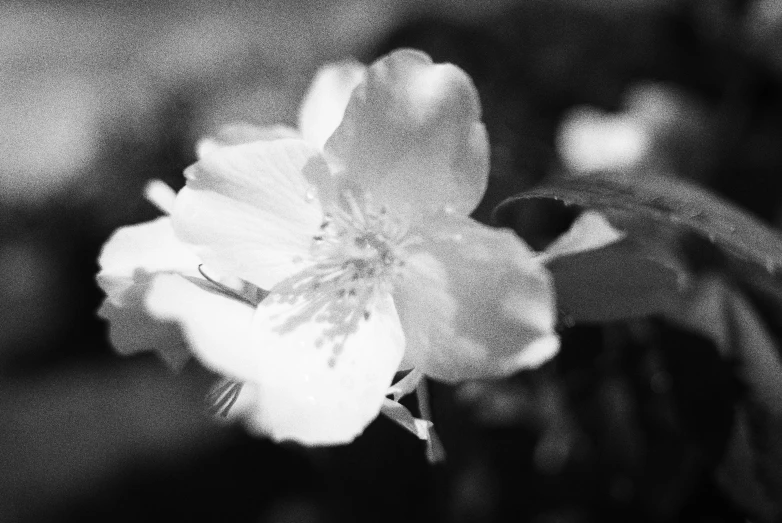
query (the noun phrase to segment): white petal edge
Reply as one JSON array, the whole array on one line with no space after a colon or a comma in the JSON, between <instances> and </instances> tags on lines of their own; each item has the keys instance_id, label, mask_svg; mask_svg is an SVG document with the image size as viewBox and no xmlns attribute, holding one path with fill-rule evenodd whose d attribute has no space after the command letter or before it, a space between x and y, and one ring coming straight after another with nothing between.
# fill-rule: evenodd
<instances>
[{"instance_id":1,"label":"white petal edge","mask_svg":"<svg viewBox=\"0 0 782 523\"><path fill-rule=\"evenodd\" d=\"M303 100L299 114L299 128L305 140L322 150L327 140L340 124L353 90L364 78L366 66L354 60L349 60L323 65L317 72L313 81Z\"/></svg>"},{"instance_id":2,"label":"white petal edge","mask_svg":"<svg viewBox=\"0 0 782 523\"><path fill-rule=\"evenodd\" d=\"M555 354L560 344L555 332L556 310L552 277L522 240L509 231L489 228L467 218L450 218L433 223L427 239L421 246L419 251L408 256L404 276L394 294L408 341L406 358L426 375L445 382L457 382L461 380L507 376L522 369L538 366Z\"/></svg>"},{"instance_id":3,"label":"white petal edge","mask_svg":"<svg viewBox=\"0 0 782 523\"><path fill-rule=\"evenodd\" d=\"M328 168L319 153L311 146L300 140L285 139L223 147L206 156L186 170L187 184L178 194L172 218L177 236L192 246L202 260L211 268L222 274L241 278L263 289L268 289L307 266L312 241L324 219L321 198L332 199L333 182Z\"/></svg>"},{"instance_id":4,"label":"white petal edge","mask_svg":"<svg viewBox=\"0 0 782 523\"><path fill-rule=\"evenodd\" d=\"M145 186L144 193L147 200L158 208L162 212L167 215L171 213L176 197L176 192L169 186L160 180L152 179Z\"/></svg>"},{"instance_id":5,"label":"white petal edge","mask_svg":"<svg viewBox=\"0 0 782 523\"><path fill-rule=\"evenodd\" d=\"M193 353L205 366L224 376L240 381L248 381L256 378L255 370L258 366L257 348L252 341L251 331L254 309L245 303L220 293L208 290L210 286L205 280L190 280L176 274L162 274L155 277L146 298L146 305L151 314L159 320L174 322L180 326Z\"/></svg>"},{"instance_id":6,"label":"white petal edge","mask_svg":"<svg viewBox=\"0 0 782 523\"><path fill-rule=\"evenodd\" d=\"M192 356L181 330L176 322L162 321L149 313L146 304L146 297L150 289L154 276L146 275L136 279L132 284L126 287L120 296L114 296L112 300L106 298L97 312L98 316L108 321L109 339L115 350L122 355L128 356L144 352L153 351L170 367L176 371L181 370Z\"/></svg>"},{"instance_id":7,"label":"white petal edge","mask_svg":"<svg viewBox=\"0 0 782 523\"><path fill-rule=\"evenodd\" d=\"M312 445L349 443L378 415L404 350L404 335L391 297L387 293L375 292L359 309L335 302L331 296L292 295L274 292L259 305L254 321L254 343L259 357L256 382L257 395L249 426L277 441L290 440ZM338 347L334 364L330 367L329 362Z\"/></svg>"},{"instance_id":8,"label":"white petal edge","mask_svg":"<svg viewBox=\"0 0 782 523\"><path fill-rule=\"evenodd\" d=\"M170 322L161 322L151 315L146 306L146 297L155 276L163 273L196 275L200 261L189 248L176 238L169 218L162 217L152 221L118 229L104 245L98 260L100 270L96 278L97 283L106 294L106 298L98 311L98 315L109 321L109 335L111 343L120 354L129 355L147 351L156 351L165 362L175 369L181 368L190 357L179 328ZM173 198L173 191L160 181L156 186L152 181L147 192L153 192L162 200Z\"/></svg>"},{"instance_id":9,"label":"white petal edge","mask_svg":"<svg viewBox=\"0 0 782 523\"><path fill-rule=\"evenodd\" d=\"M245 123L234 123L222 127L215 133L199 140L196 145L196 149L197 157L200 159L223 147L248 143L259 141L266 141L289 138L300 138L298 131L290 127L282 125L267 127L258 126L253 124Z\"/></svg>"},{"instance_id":10,"label":"white petal edge","mask_svg":"<svg viewBox=\"0 0 782 523\"><path fill-rule=\"evenodd\" d=\"M489 151L486 131L480 120L481 112L478 93L471 79L463 70L452 64L435 64L426 53L410 49L399 49L376 61L368 68L363 81L354 90L341 122L324 147L345 190L370 191L375 201L399 212L414 216L437 213L446 208L457 214L467 215L478 205L486 189L489 169Z\"/></svg>"},{"instance_id":11,"label":"white petal edge","mask_svg":"<svg viewBox=\"0 0 782 523\"><path fill-rule=\"evenodd\" d=\"M163 217L137 225L119 228L102 247L98 262L100 269L96 279L110 301L121 304L123 291L133 284L134 278L140 275L170 272L194 276L198 274L199 259L188 246L179 241L175 236L171 221L168 217Z\"/></svg>"}]
</instances>

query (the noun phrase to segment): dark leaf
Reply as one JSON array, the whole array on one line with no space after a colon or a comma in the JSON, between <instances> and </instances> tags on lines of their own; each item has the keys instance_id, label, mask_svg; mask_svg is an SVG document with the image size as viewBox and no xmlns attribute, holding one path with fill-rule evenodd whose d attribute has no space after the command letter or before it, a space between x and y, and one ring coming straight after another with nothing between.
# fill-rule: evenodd
<instances>
[{"instance_id":1,"label":"dark leaf","mask_svg":"<svg viewBox=\"0 0 782 523\"><path fill-rule=\"evenodd\" d=\"M752 457L749 466L753 468L754 476L760 488L756 490L751 508L762 521L776 521L782 514L782 449L779 444L782 439L782 363L774 340L748 300L738 290L729 294L727 311L731 355L740 363L739 374L748 387L748 398L740 405L739 428L733 447L748 444ZM740 426L746 422L746 429Z\"/></svg>"},{"instance_id":2,"label":"dark leaf","mask_svg":"<svg viewBox=\"0 0 782 523\"><path fill-rule=\"evenodd\" d=\"M533 198L551 198L592 209L612 211L661 225L687 229L704 237L729 253L761 265L772 273L782 268L782 235L749 214L703 188L677 178L646 173L642 176L632 177L617 173L602 172L580 177L555 177L537 187L502 202L495 211L495 215L501 222L503 214L520 201Z\"/></svg>"},{"instance_id":3,"label":"dark leaf","mask_svg":"<svg viewBox=\"0 0 782 523\"><path fill-rule=\"evenodd\" d=\"M775 340L752 304L738 288L726 282L724 277L712 275L700 278L682 301L678 310L668 312L672 319L712 339L724 357L736 362L738 376L746 388L745 396L738 404L731 441L718 471L719 483L727 490L733 501L749 512L756 521L775 521L782 513L779 501L782 497L782 456L778 443L782 437L782 365Z\"/></svg>"},{"instance_id":4,"label":"dark leaf","mask_svg":"<svg viewBox=\"0 0 782 523\"><path fill-rule=\"evenodd\" d=\"M681 271L656 259L645 247L630 238L597 250L587 251L553 259L548 265L554 277L558 307L567 319L580 322L600 322L639 317L661 312L670 307L671 301L677 299L682 275Z\"/></svg>"}]
</instances>

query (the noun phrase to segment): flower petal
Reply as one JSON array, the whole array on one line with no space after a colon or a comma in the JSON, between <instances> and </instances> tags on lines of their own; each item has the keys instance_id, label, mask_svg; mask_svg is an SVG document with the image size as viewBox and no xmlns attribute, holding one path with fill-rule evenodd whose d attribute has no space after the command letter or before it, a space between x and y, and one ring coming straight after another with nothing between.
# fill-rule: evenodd
<instances>
[{"instance_id":1,"label":"flower petal","mask_svg":"<svg viewBox=\"0 0 782 523\"><path fill-rule=\"evenodd\" d=\"M208 281L187 278L174 274L160 274L153 279L145 299L145 305L150 314L160 321L174 322L181 328L194 355L206 366L222 375L241 381L254 379L258 363L257 350L251 339L251 331L254 308L242 302L219 292Z\"/></svg>"},{"instance_id":2,"label":"flower petal","mask_svg":"<svg viewBox=\"0 0 782 523\"><path fill-rule=\"evenodd\" d=\"M269 127L263 127L247 123L238 123L224 126L218 130L216 134L199 140L196 146L197 155L199 159L222 147L233 145L237 145L257 141L265 141L288 138L294 139L299 137L299 133L293 128L281 125Z\"/></svg>"},{"instance_id":3,"label":"flower petal","mask_svg":"<svg viewBox=\"0 0 782 523\"><path fill-rule=\"evenodd\" d=\"M209 267L220 273L241 278L261 288L267 289L306 266L312 240L323 220L321 198L331 199L332 178L325 162L314 148L299 140L277 140L268 142L256 142L216 149L186 170L187 186L179 192L172 216L176 233L184 241L194 246L197 253Z\"/></svg>"},{"instance_id":4,"label":"flower petal","mask_svg":"<svg viewBox=\"0 0 782 523\"><path fill-rule=\"evenodd\" d=\"M141 224L118 229L105 244L98 258L100 270L97 276L98 282L111 299L116 286L121 286L122 282L131 283L135 272L141 271L145 273L176 272L194 276L198 274L199 259L188 246L179 241L175 236L171 221L168 217L162 217L155 220Z\"/></svg>"},{"instance_id":5,"label":"flower petal","mask_svg":"<svg viewBox=\"0 0 782 523\"><path fill-rule=\"evenodd\" d=\"M423 373L440 380L453 382L465 379L505 376L527 367L536 367L554 355L558 348L558 339L554 332L555 318L554 293L550 275L543 265L534 259L534 253L510 231L489 228L467 218L442 220L434 225L420 251L410 254L406 261L406 272L394 296L408 343L407 356Z\"/></svg>"},{"instance_id":6,"label":"flower petal","mask_svg":"<svg viewBox=\"0 0 782 523\"><path fill-rule=\"evenodd\" d=\"M283 286L273 290L269 297L259 305L254 322L255 335L254 342L260 362L255 382L258 393L250 426L276 440L293 440L308 444L330 444L351 442L377 416L400 361L404 350L404 337L392 299L387 293L375 292L357 303L350 300L336 300L330 294L292 293Z\"/></svg>"},{"instance_id":7,"label":"flower petal","mask_svg":"<svg viewBox=\"0 0 782 523\"><path fill-rule=\"evenodd\" d=\"M367 71L365 80L354 90L341 124L326 144L326 154L336 157L342 167L341 178L345 188L371 193L375 200L396 210L409 209L424 213L440 211L445 207L465 216L477 206L486 189L488 170L488 143L484 125L480 122L481 112L478 94L469 76L453 64L434 64L428 55L414 50L402 50L393 53L374 63Z\"/></svg>"},{"instance_id":8,"label":"flower petal","mask_svg":"<svg viewBox=\"0 0 782 523\"><path fill-rule=\"evenodd\" d=\"M128 285L121 294L105 299L98 311L98 316L107 320L111 344L120 354L131 355L147 351L154 351L173 369L180 370L191 356L179 326L171 322L162 322L147 311L146 300L154 275L139 273L135 277L132 285Z\"/></svg>"},{"instance_id":9,"label":"flower petal","mask_svg":"<svg viewBox=\"0 0 782 523\"><path fill-rule=\"evenodd\" d=\"M160 180L152 179L147 182L144 189L145 198L159 209L163 214L168 215L171 213L176 197L176 192L168 185Z\"/></svg>"},{"instance_id":10,"label":"flower petal","mask_svg":"<svg viewBox=\"0 0 782 523\"><path fill-rule=\"evenodd\" d=\"M325 65L319 69L302 103L299 115L299 128L305 140L321 149L340 123L353 90L363 79L367 67L357 61L349 60Z\"/></svg>"},{"instance_id":11,"label":"flower petal","mask_svg":"<svg viewBox=\"0 0 782 523\"><path fill-rule=\"evenodd\" d=\"M98 260L101 269L96 278L98 284L107 295L97 314L109 321L109 333L112 344L119 353L128 355L154 349L172 367L180 369L189 358L184 341L178 328L170 323L162 323L149 314L144 303L154 275L162 273L178 273L195 275L200 261L187 247L175 238L170 218L164 217L143 224L122 228L115 232L104 246Z\"/></svg>"}]
</instances>

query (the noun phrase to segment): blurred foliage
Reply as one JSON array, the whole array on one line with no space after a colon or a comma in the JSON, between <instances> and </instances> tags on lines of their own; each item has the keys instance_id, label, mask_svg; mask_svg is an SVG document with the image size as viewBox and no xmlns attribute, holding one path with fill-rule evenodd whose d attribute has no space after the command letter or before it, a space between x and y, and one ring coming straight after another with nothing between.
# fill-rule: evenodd
<instances>
[{"instance_id":1,"label":"blurred foliage","mask_svg":"<svg viewBox=\"0 0 782 523\"><path fill-rule=\"evenodd\" d=\"M782 452L777 428L747 403L753 384L735 356L718 347L718 343L660 315L599 325L562 325L563 353L544 367L500 382L432 387L435 423L449 457L445 465L428 466L422 444L387 420L379 419L352 446L312 450L251 439L237 429L216 426L199 413L211 376L193 363L175 377L149 356L120 360L108 345L105 326L93 315L102 298L93 281L99 247L116 227L153 218L155 211L141 196L145 181L156 177L179 189L182 169L194 160L194 139L236 118L255 123L294 123L296 107L318 63L351 53L366 62L398 46L415 47L465 68L479 88L492 147L492 175L489 192L475 216L487 222L494 206L562 166L556 139L569 112L586 104L603 116L629 119L652 135L654 161L637 167L699 181L774 226L779 225L782 188L782 71L779 58L782 11L774 0L576 0L470 3L443 0L432 3L337 1L208 4L197 0L110 8L90 1L0 4L0 119L4 127L0 153L0 261L4 270L0 295L0 521L89 521L190 520L278 522L413 521L577 523L608 520L744 522L772 520L778 499L761 490L780 481L778 470L746 468L761 447L770 460ZM736 289L761 331L776 343L782 331L779 300L760 274L708 254L695 239L677 239L695 274L742 275L719 288ZM572 221L574 210L537 202L518 208L511 225L534 246L541 248Z\"/></svg>"}]
</instances>

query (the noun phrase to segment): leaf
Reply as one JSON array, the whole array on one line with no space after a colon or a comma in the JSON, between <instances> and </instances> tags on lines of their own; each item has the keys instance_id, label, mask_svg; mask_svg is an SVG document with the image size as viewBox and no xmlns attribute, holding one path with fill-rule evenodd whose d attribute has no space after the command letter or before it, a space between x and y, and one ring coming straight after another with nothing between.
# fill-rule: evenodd
<instances>
[{"instance_id":1,"label":"leaf","mask_svg":"<svg viewBox=\"0 0 782 523\"><path fill-rule=\"evenodd\" d=\"M718 481L727 491L735 503L747 510L757 521L776 521L782 512L782 448L779 444L782 439L782 363L773 337L751 303L738 287L730 284L723 276L712 274L701 277L681 301L679 309L668 311L669 318L712 339L723 356L737 362L737 374L746 388L745 397L737 406L732 435L722 463L717 472Z\"/></svg>"},{"instance_id":2,"label":"leaf","mask_svg":"<svg viewBox=\"0 0 782 523\"><path fill-rule=\"evenodd\" d=\"M494 215L500 222L503 214L520 201L533 198L550 198L593 209L614 211L662 225L684 228L700 235L729 253L761 265L772 274L782 269L782 236L776 231L737 207L703 188L677 178L647 173L637 177L624 176L620 173L601 172L579 177L555 177L539 186L504 201L495 210Z\"/></svg>"},{"instance_id":3,"label":"leaf","mask_svg":"<svg viewBox=\"0 0 782 523\"><path fill-rule=\"evenodd\" d=\"M782 445L782 363L774 340L748 300L737 290L730 294L728 311L733 355L740 362L740 374L749 389L748 397L740 412L746 414L750 448L753 452L754 473L762 489L757 494L760 499L764 493L767 502L751 507L756 511L767 516L765 521L777 521L782 514Z\"/></svg>"},{"instance_id":4,"label":"leaf","mask_svg":"<svg viewBox=\"0 0 782 523\"><path fill-rule=\"evenodd\" d=\"M686 277L685 271L666 244L656 241L639 242L614 229L601 213L587 210L579 216L567 232L558 237L539 256L554 276L558 306L566 320L585 322L602 322L644 316L660 312L666 308L671 300L675 300Z\"/></svg>"},{"instance_id":5,"label":"leaf","mask_svg":"<svg viewBox=\"0 0 782 523\"><path fill-rule=\"evenodd\" d=\"M778 311L782 305L782 237L777 231L730 203L702 188L681 180L647 173L642 177L625 177L617 173L597 173L588 177L555 179L500 204L494 213L498 220L520 201L532 198L550 198L610 213L612 219L627 219L628 237L643 247L656 244L666 253L665 245L680 232L690 232L704 238L724 255L727 262L718 265L724 274L698 278L687 292L663 297L659 304L668 317L712 338L724 356L737 362L739 376L747 388L746 398L738 404L733 436L717 476L734 500L758 521L776 521L782 514L782 364L778 348L779 329L773 330L782 319ZM588 295L588 291L600 293L610 301L628 300L617 291L637 278L643 283L647 277L636 262L627 268L619 264L604 251L623 246L622 242L591 253L596 259L569 260L574 274L563 277L563 270L550 263L562 302L574 301L585 318L592 306L601 307L601 296ZM604 277L594 276L594 282L577 280L577 271L589 276L590 270L579 265L594 264L593 272ZM641 286L637 299L647 295L655 302L659 297L654 288ZM757 308L759 298L771 303L764 317ZM667 267L676 274L675 254L671 266L659 258L657 269ZM624 283L612 281L614 271L630 280ZM756 295L745 294L747 287ZM603 305L610 312L617 308ZM627 306L633 309L633 297Z\"/></svg>"},{"instance_id":6,"label":"leaf","mask_svg":"<svg viewBox=\"0 0 782 523\"><path fill-rule=\"evenodd\" d=\"M558 307L568 320L579 322L603 322L640 317L662 312L668 308L680 292L682 277L681 271L656 259L639 243L630 238L600 249L581 252L572 255L555 258L547 264L554 278Z\"/></svg>"}]
</instances>

